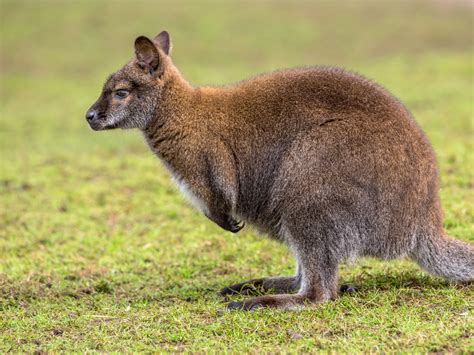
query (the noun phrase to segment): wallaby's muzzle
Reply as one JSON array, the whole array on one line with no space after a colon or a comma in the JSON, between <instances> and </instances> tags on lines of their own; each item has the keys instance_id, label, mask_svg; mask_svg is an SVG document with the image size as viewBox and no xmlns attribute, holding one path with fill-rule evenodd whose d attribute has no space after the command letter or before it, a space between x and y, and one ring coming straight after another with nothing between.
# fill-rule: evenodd
<instances>
[{"instance_id":1,"label":"wallaby's muzzle","mask_svg":"<svg viewBox=\"0 0 474 355\"><path fill-rule=\"evenodd\" d=\"M97 114L96 110L92 109L91 109L86 112L86 118L88 122L93 121L97 115Z\"/></svg>"},{"instance_id":2,"label":"wallaby's muzzle","mask_svg":"<svg viewBox=\"0 0 474 355\"><path fill-rule=\"evenodd\" d=\"M104 123L106 122L101 122L100 117L104 118L105 115L101 114L93 107L91 107L86 113L85 117L90 127L94 130L98 130L103 129Z\"/></svg>"},{"instance_id":3,"label":"wallaby's muzzle","mask_svg":"<svg viewBox=\"0 0 474 355\"><path fill-rule=\"evenodd\" d=\"M85 117L90 127L94 130L102 130L107 128L107 114L105 109L103 100L99 100L92 105L86 112Z\"/></svg>"}]
</instances>

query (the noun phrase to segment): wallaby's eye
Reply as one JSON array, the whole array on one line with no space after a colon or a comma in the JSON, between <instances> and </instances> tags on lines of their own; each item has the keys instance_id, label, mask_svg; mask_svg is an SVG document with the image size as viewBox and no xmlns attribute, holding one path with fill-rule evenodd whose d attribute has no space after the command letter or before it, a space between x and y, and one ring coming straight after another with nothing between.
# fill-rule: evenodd
<instances>
[{"instance_id":1,"label":"wallaby's eye","mask_svg":"<svg viewBox=\"0 0 474 355\"><path fill-rule=\"evenodd\" d=\"M129 91L124 89L121 89L114 92L114 97L119 99L123 99L127 97L129 95Z\"/></svg>"}]
</instances>

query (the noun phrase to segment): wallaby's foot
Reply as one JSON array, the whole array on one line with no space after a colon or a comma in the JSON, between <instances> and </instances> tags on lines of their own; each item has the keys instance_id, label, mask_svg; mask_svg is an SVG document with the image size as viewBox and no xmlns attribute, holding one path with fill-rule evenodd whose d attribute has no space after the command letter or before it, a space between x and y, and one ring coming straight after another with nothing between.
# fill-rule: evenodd
<instances>
[{"instance_id":1,"label":"wallaby's foot","mask_svg":"<svg viewBox=\"0 0 474 355\"><path fill-rule=\"evenodd\" d=\"M342 284L340 288L340 293L345 293L352 294L356 292L357 292L357 288L353 285L349 284Z\"/></svg>"},{"instance_id":2,"label":"wallaby's foot","mask_svg":"<svg viewBox=\"0 0 474 355\"><path fill-rule=\"evenodd\" d=\"M262 293L271 292L278 294L296 292L299 288L300 281L298 277L269 277L267 278L253 279L237 284L232 285L222 288L218 293L222 296L239 294L248 295L257 295Z\"/></svg>"},{"instance_id":3,"label":"wallaby's foot","mask_svg":"<svg viewBox=\"0 0 474 355\"><path fill-rule=\"evenodd\" d=\"M254 298L244 301L233 301L228 304L227 307L228 310L246 310L248 311L267 307L272 308L276 308L285 310L289 310L303 308L307 302L315 302L309 298L299 294L286 294L284 295L279 295L263 296Z\"/></svg>"}]
</instances>

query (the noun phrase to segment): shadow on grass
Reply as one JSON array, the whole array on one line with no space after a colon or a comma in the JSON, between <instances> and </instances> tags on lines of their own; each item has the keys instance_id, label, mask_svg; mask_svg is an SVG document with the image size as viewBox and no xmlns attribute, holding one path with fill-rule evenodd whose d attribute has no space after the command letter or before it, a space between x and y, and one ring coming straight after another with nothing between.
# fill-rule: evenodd
<instances>
[{"instance_id":1,"label":"shadow on grass","mask_svg":"<svg viewBox=\"0 0 474 355\"><path fill-rule=\"evenodd\" d=\"M374 290L385 291L395 289L447 289L455 287L463 288L467 284L456 283L432 276L414 272L400 272L388 274L382 273L363 273L358 274L353 280L347 283L354 285L358 291L369 291Z\"/></svg>"},{"instance_id":2,"label":"shadow on grass","mask_svg":"<svg viewBox=\"0 0 474 355\"><path fill-rule=\"evenodd\" d=\"M72 298L78 300L91 297L111 297L133 303L138 302L154 303L155 302L166 303L181 302L192 303L202 299L219 298L218 291L232 281L197 285L187 282L162 285L153 284L140 284L116 285L103 274L97 277L79 278L66 278L66 280L58 280L51 276L46 276L38 274L33 275L24 280L11 280L4 274L0 274L0 309L23 307L36 300L43 299L57 300L65 298ZM387 274L379 272L375 273L360 272L351 280L341 280L340 285L346 284L353 285L358 293L362 294L373 291L408 290L437 290L462 289L470 286L474 283L454 283L438 278L414 272L402 272ZM235 296L256 296L266 294L262 290L258 289L245 295L236 294ZM228 298L222 297L223 302Z\"/></svg>"}]
</instances>

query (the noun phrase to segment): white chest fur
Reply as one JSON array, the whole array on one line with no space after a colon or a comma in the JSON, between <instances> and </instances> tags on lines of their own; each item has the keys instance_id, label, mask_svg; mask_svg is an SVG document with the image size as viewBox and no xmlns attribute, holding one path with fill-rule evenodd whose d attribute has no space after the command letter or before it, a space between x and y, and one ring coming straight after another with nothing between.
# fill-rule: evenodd
<instances>
[{"instance_id":1,"label":"white chest fur","mask_svg":"<svg viewBox=\"0 0 474 355\"><path fill-rule=\"evenodd\" d=\"M197 209L201 211L205 214L208 214L208 207L206 203L194 193L189 185L176 173L172 167L165 163L164 162L165 167L169 170L172 176L172 180L177 184L180 190L189 202Z\"/></svg>"},{"instance_id":2,"label":"white chest fur","mask_svg":"<svg viewBox=\"0 0 474 355\"><path fill-rule=\"evenodd\" d=\"M188 184L178 177L177 175L173 174L173 180L178 186L180 190L189 202L197 209L201 211L205 214L208 214L208 209L207 204L194 193L191 189Z\"/></svg>"}]
</instances>

